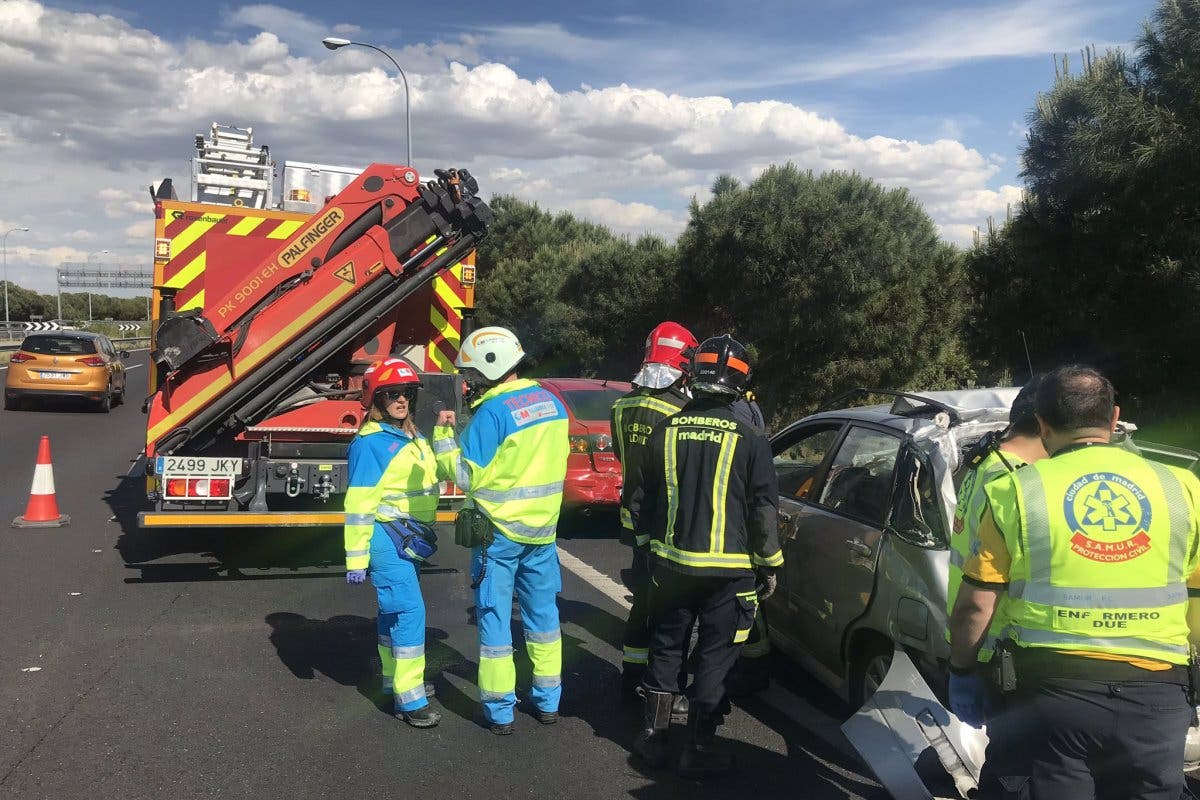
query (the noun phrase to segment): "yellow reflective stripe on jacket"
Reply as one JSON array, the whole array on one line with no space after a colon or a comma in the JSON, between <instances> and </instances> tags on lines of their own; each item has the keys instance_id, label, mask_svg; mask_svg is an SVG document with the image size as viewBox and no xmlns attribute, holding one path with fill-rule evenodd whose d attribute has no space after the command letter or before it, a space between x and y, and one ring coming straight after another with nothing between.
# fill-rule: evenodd
<instances>
[{"instance_id":1,"label":"yellow reflective stripe on jacket","mask_svg":"<svg viewBox=\"0 0 1200 800\"><path fill-rule=\"evenodd\" d=\"M771 567L778 567L783 565L784 559L781 550L766 556L761 556L757 554L752 554L751 559L754 564L758 566Z\"/></svg>"},{"instance_id":2,"label":"yellow reflective stripe on jacket","mask_svg":"<svg viewBox=\"0 0 1200 800\"><path fill-rule=\"evenodd\" d=\"M697 553L678 549L667 543L652 539L650 545L652 552L656 555L684 566L702 568L706 567L740 569L752 569L751 558L748 554L728 553ZM778 561L782 564L781 554Z\"/></svg>"},{"instance_id":3,"label":"yellow reflective stripe on jacket","mask_svg":"<svg viewBox=\"0 0 1200 800\"><path fill-rule=\"evenodd\" d=\"M674 427L668 427L664 436L664 485L667 496L667 505L665 543L668 548L673 542L675 525L679 507L678 486L676 482L677 440L678 429Z\"/></svg>"},{"instance_id":4,"label":"yellow reflective stripe on jacket","mask_svg":"<svg viewBox=\"0 0 1200 800\"><path fill-rule=\"evenodd\" d=\"M1160 465L1118 448L1099 446L1057 455L994 482L986 488L992 512L1012 556L1007 615L1018 645L1078 651L1091 651L1186 664L1188 649L1186 576L1195 571L1197 559L1195 516L1200 483L1189 473Z\"/></svg>"},{"instance_id":5,"label":"yellow reflective stripe on jacket","mask_svg":"<svg viewBox=\"0 0 1200 800\"><path fill-rule=\"evenodd\" d=\"M719 553L724 551L727 499L730 477L738 435L725 431L721 436L721 444L715 468L711 499L713 511L710 527L710 552Z\"/></svg>"}]
</instances>

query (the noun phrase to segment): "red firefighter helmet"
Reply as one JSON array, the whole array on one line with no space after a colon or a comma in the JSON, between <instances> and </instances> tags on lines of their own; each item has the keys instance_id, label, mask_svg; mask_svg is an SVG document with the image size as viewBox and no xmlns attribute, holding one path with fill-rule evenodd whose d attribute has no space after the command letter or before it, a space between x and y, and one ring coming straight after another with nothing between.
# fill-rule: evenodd
<instances>
[{"instance_id":1,"label":"red firefighter helmet","mask_svg":"<svg viewBox=\"0 0 1200 800\"><path fill-rule=\"evenodd\" d=\"M361 399L361 403L364 409L369 409L378 390L386 387L401 386L421 387L421 381L414 367L405 359L393 357L372 363L367 369L363 376Z\"/></svg>"},{"instance_id":2,"label":"red firefighter helmet","mask_svg":"<svg viewBox=\"0 0 1200 800\"><path fill-rule=\"evenodd\" d=\"M662 364L682 370L686 373L690 373L690 354L699 344L695 336L687 329L678 323L668 321L660 324L652 330L646 340L643 364Z\"/></svg>"}]
</instances>

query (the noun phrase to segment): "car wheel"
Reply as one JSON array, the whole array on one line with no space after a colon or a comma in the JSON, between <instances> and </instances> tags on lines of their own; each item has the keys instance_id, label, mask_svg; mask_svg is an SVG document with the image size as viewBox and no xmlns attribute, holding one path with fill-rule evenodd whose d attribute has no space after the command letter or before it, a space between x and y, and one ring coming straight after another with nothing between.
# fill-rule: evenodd
<instances>
[{"instance_id":1,"label":"car wheel","mask_svg":"<svg viewBox=\"0 0 1200 800\"><path fill-rule=\"evenodd\" d=\"M112 394L111 387L108 388L100 400L96 402L95 410L99 413L109 413L112 406Z\"/></svg>"},{"instance_id":2,"label":"car wheel","mask_svg":"<svg viewBox=\"0 0 1200 800\"><path fill-rule=\"evenodd\" d=\"M868 701L883 682L891 666L894 649L892 643L881 638L871 640L860 649L852 665L851 673L850 700L856 710Z\"/></svg>"}]
</instances>

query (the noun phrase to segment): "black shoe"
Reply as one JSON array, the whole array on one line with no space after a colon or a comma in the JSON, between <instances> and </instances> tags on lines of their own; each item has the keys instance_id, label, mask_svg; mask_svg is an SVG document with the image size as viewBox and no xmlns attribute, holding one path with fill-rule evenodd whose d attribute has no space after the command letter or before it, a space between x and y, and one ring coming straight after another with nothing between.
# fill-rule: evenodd
<instances>
[{"instance_id":1,"label":"black shoe","mask_svg":"<svg viewBox=\"0 0 1200 800\"><path fill-rule=\"evenodd\" d=\"M431 728L436 726L440 721L441 717L440 713L433 709L428 705L412 711L400 712L399 715L408 725L418 728Z\"/></svg>"},{"instance_id":2,"label":"black shoe","mask_svg":"<svg viewBox=\"0 0 1200 800\"><path fill-rule=\"evenodd\" d=\"M732 756L716 745L715 734L717 725L716 717L693 705L689 710L687 729L687 737L677 765L677 771L680 776L689 779L702 779L721 776L731 771L734 765Z\"/></svg>"},{"instance_id":3,"label":"black shoe","mask_svg":"<svg viewBox=\"0 0 1200 800\"><path fill-rule=\"evenodd\" d=\"M538 722L544 725L551 725L557 723L559 720L559 711L547 711L535 710L534 715Z\"/></svg>"},{"instance_id":4,"label":"black shoe","mask_svg":"<svg viewBox=\"0 0 1200 800\"><path fill-rule=\"evenodd\" d=\"M512 735L514 728L513 723L492 723L490 726L491 733L500 736Z\"/></svg>"}]
</instances>

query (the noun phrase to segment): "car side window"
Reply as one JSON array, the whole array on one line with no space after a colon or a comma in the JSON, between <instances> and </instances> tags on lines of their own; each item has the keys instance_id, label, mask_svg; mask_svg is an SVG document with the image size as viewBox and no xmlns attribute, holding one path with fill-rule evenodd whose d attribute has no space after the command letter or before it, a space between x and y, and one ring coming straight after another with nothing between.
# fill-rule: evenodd
<instances>
[{"instance_id":1,"label":"car side window","mask_svg":"<svg viewBox=\"0 0 1200 800\"><path fill-rule=\"evenodd\" d=\"M836 453L818 503L832 510L862 519L882 527L886 521L894 473L901 442L898 437L868 428L852 427Z\"/></svg>"},{"instance_id":2,"label":"car side window","mask_svg":"<svg viewBox=\"0 0 1200 800\"><path fill-rule=\"evenodd\" d=\"M103 354L108 356L111 358L115 358L115 353L111 341L106 338L102 338L100 341L101 345L101 350Z\"/></svg>"},{"instance_id":3,"label":"car side window","mask_svg":"<svg viewBox=\"0 0 1200 800\"><path fill-rule=\"evenodd\" d=\"M892 528L895 533L910 542L925 547L947 546L948 542L947 528L939 491L934 472L927 460L910 449L905 449L905 466L893 505Z\"/></svg>"},{"instance_id":4,"label":"car side window","mask_svg":"<svg viewBox=\"0 0 1200 800\"><path fill-rule=\"evenodd\" d=\"M819 470L836 441L842 427L841 423L830 423L800 429L774 443L774 462L781 496L801 500L810 500Z\"/></svg>"}]
</instances>

